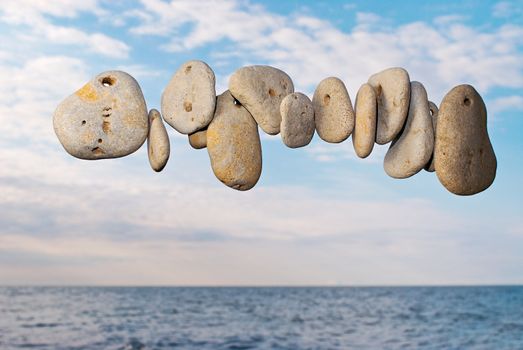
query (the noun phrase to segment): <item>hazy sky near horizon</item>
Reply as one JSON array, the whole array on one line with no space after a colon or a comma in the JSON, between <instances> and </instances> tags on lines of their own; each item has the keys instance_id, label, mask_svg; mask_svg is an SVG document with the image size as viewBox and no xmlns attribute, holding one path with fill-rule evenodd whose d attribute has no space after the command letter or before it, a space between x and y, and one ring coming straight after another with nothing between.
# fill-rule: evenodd
<instances>
[{"instance_id":1,"label":"hazy sky near horizon","mask_svg":"<svg viewBox=\"0 0 523 350\"><path fill-rule=\"evenodd\" d=\"M385 285L408 284L523 284L523 137L523 4L519 1L394 1L205 1L0 0L0 284L159 285ZM498 160L497 178L489 190L472 197L458 197L446 191L434 174L423 171L407 180L393 180L384 173L382 162L388 146L376 147L370 158L361 161L355 155L350 139L336 146L315 138L308 147L292 150L284 147L279 136L267 136L260 130L263 146L263 173L255 189L240 193L221 184L213 175L206 150L192 150L186 138L169 127L172 157L162 173L154 173L149 167L145 146L130 156L114 160L84 161L68 156L55 137L52 126L52 114L58 103L101 71L116 69L127 71L140 82L149 108L159 108L160 95L176 68L189 59L205 60L216 72L218 94L226 90L229 75L242 65L269 64L284 70L294 79L295 89L311 95L318 81L333 75L345 81L353 102L359 86L372 74L390 66L405 66L412 79L424 83L430 99L438 105L446 92L459 83L473 84L484 98L489 114L488 129Z\"/></svg>"}]
</instances>

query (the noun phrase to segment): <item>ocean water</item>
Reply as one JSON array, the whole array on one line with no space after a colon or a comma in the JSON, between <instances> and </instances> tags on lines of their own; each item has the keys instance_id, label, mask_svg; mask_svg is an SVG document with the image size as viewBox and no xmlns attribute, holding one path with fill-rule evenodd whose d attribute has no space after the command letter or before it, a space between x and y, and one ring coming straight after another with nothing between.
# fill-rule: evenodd
<instances>
[{"instance_id":1,"label":"ocean water","mask_svg":"<svg viewBox=\"0 0 523 350\"><path fill-rule=\"evenodd\" d=\"M310 288L121 288L0 287L0 349L120 349L124 350L147 349L490 349L523 349L523 287L484 287Z\"/></svg>"}]
</instances>

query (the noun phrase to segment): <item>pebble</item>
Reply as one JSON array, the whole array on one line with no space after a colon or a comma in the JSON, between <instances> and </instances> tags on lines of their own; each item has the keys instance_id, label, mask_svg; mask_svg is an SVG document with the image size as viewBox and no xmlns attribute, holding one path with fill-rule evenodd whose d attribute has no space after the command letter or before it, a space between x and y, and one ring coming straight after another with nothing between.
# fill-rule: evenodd
<instances>
[{"instance_id":1,"label":"pebble","mask_svg":"<svg viewBox=\"0 0 523 350\"><path fill-rule=\"evenodd\" d=\"M155 109L151 109L149 113L149 132L147 141L148 155L150 165L153 170L159 173L166 165L170 155L170 144L168 135L166 129L159 111Z\"/></svg>"},{"instance_id":2,"label":"pebble","mask_svg":"<svg viewBox=\"0 0 523 350\"><path fill-rule=\"evenodd\" d=\"M212 120L216 104L215 77L214 73L210 67L202 61L193 60L185 63L179 68L173 76L162 94L161 103L161 108L163 116L166 122L179 132L183 134L190 134L207 126Z\"/></svg>"},{"instance_id":3,"label":"pebble","mask_svg":"<svg viewBox=\"0 0 523 350\"><path fill-rule=\"evenodd\" d=\"M435 148L435 168L439 181L451 192L458 195L472 195L487 189L493 182L496 175L497 161L487 131L487 113L485 105L481 97L471 85L460 85L455 87L444 97L439 109Z\"/></svg>"},{"instance_id":4,"label":"pebble","mask_svg":"<svg viewBox=\"0 0 523 350\"><path fill-rule=\"evenodd\" d=\"M188 136L190 145L195 149L202 149L206 147L207 145L207 128L200 130L193 133Z\"/></svg>"},{"instance_id":5,"label":"pebble","mask_svg":"<svg viewBox=\"0 0 523 350\"><path fill-rule=\"evenodd\" d=\"M315 90L312 102L314 107L316 131L321 139L330 143L339 143L347 139L353 131L355 121L354 112L350 98L344 83L339 79L335 77L330 77L321 81Z\"/></svg>"},{"instance_id":6,"label":"pebble","mask_svg":"<svg viewBox=\"0 0 523 350\"><path fill-rule=\"evenodd\" d=\"M294 91L293 83L290 77L284 72L274 67L257 65L251 66L243 67L234 72L229 81L229 91L251 114L263 131L271 135L277 135L280 131L281 118L280 109L280 105L282 101L286 96Z\"/></svg>"},{"instance_id":7,"label":"pebble","mask_svg":"<svg viewBox=\"0 0 523 350\"><path fill-rule=\"evenodd\" d=\"M385 144L393 140L399 134L403 127L409 110L410 86L410 79L407 71L402 68L390 68L373 75L369 78L368 82L375 90L377 96L378 112L376 143L381 144Z\"/></svg>"},{"instance_id":8,"label":"pebble","mask_svg":"<svg viewBox=\"0 0 523 350\"><path fill-rule=\"evenodd\" d=\"M429 108L432 119L432 123L434 132L434 136L436 140L437 121L438 113L438 108L436 104L431 101L429 101ZM432 156L430 160L425 167L425 170L429 172L433 172L435 171L434 162L434 156Z\"/></svg>"},{"instance_id":9,"label":"pebble","mask_svg":"<svg viewBox=\"0 0 523 350\"><path fill-rule=\"evenodd\" d=\"M56 135L67 152L77 158L90 160L122 157L131 154L142 146L148 136L148 117L146 104L140 86L133 77L123 71L106 71L96 76L80 89L60 103L54 113L53 124Z\"/></svg>"},{"instance_id":10,"label":"pebble","mask_svg":"<svg viewBox=\"0 0 523 350\"><path fill-rule=\"evenodd\" d=\"M352 137L354 149L359 158L365 158L371 154L375 143L377 119L377 105L375 92L371 85L367 84L363 84L357 93L355 105L355 125Z\"/></svg>"},{"instance_id":11,"label":"pebble","mask_svg":"<svg viewBox=\"0 0 523 350\"><path fill-rule=\"evenodd\" d=\"M414 81L410 85L410 105L407 119L404 130L392 143L384 159L384 169L389 176L400 179L407 178L419 172L428 162L433 154L434 142L434 135L428 100L426 90L422 84Z\"/></svg>"},{"instance_id":12,"label":"pebble","mask_svg":"<svg viewBox=\"0 0 523 350\"><path fill-rule=\"evenodd\" d=\"M207 130L207 148L214 174L224 184L234 189L243 191L251 189L257 182L261 174L262 162L261 144L257 124L247 109L237 102L228 90L218 97L216 111L213 119Z\"/></svg>"},{"instance_id":13,"label":"pebble","mask_svg":"<svg viewBox=\"0 0 523 350\"><path fill-rule=\"evenodd\" d=\"M313 137L315 128L314 115L314 111L311 100L305 95L302 93L296 92L286 96L281 103L280 110L282 116L281 129L281 136L285 145L291 148L297 148L305 146L309 144Z\"/></svg>"}]
</instances>

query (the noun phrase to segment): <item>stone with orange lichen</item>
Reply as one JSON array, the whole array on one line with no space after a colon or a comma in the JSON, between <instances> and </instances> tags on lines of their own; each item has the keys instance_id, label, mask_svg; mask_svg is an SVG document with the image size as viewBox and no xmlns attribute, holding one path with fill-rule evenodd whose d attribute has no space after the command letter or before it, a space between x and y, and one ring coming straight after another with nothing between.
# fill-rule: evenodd
<instances>
[{"instance_id":1,"label":"stone with orange lichen","mask_svg":"<svg viewBox=\"0 0 523 350\"><path fill-rule=\"evenodd\" d=\"M234 72L229 81L229 88L230 92L251 114L262 130L268 134L274 135L279 133L282 119L280 112L280 105L282 101L286 96L294 91L294 86L290 77L284 72L276 68L268 66L255 65L251 66L243 67Z\"/></svg>"},{"instance_id":2,"label":"stone with orange lichen","mask_svg":"<svg viewBox=\"0 0 523 350\"><path fill-rule=\"evenodd\" d=\"M148 121L146 105L141 89L135 79L127 73L119 71L107 71L98 75L73 94L60 103L53 115L53 124L56 135L67 152L75 157L83 159L98 159L122 157L134 152L145 142L148 131Z\"/></svg>"},{"instance_id":3,"label":"stone with orange lichen","mask_svg":"<svg viewBox=\"0 0 523 350\"><path fill-rule=\"evenodd\" d=\"M261 146L257 124L249 112L233 98L234 97L227 91L218 97L215 115L207 130L207 148L214 174L224 184L234 189L243 191L248 190L255 186L261 174L262 162Z\"/></svg>"},{"instance_id":4,"label":"stone with orange lichen","mask_svg":"<svg viewBox=\"0 0 523 350\"><path fill-rule=\"evenodd\" d=\"M434 133L429 108L429 104L426 91L423 85L418 82L412 82L410 88L410 103L407 120L402 131L392 143L386 154L384 161L384 168L386 173L391 177L401 179L409 177L422 170L432 156L434 147Z\"/></svg>"},{"instance_id":5,"label":"stone with orange lichen","mask_svg":"<svg viewBox=\"0 0 523 350\"><path fill-rule=\"evenodd\" d=\"M369 78L368 82L375 90L377 98L378 112L377 122L376 143L381 145L390 142L399 134L403 127L409 110L410 88L410 77L405 69L396 67L387 69L373 75Z\"/></svg>"},{"instance_id":6,"label":"stone with orange lichen","mask_svg":"<svg viewBox=\"0 0 523 350\"><path fill-rule=\"evenodd\" d=\"M439 108L434 156L436 175L445 188L454 194L463 195L472 195L487 189L495 179L497 167L497 160L487 132L487 110L481 97L471 85L460 85L453 88L443 99Z\"/></svg>"},{"instance_id":7,"label":"stone with orange lichen","mask_svg":"<svg viewBox=\"0 0 523 350\"><path fill-rule=\"evenodd\" d=\"M183 134L190 134L206 127L211 121L214 113L216 101L215 82L215 75L211 68L205 63L201 61L193 60L185 63L176 71L163 92L161 100L161 109L164 120L176 130Z\"/></svg>"},{"instance_id":8,"label":"stone with orange lichen","mask_svg":"<svg viewBox=\"0 0 523 350\"><path fill-rule=\"evenodd\" d=\"M149 113L149 131L147 140L148 158L152 169L157 172L160 172L166 165L170 155L170 141L166 129L159 111L155 109L151 109Z\"/></svg>"},{"instance_id":9,"label":"stone with orange lichen","mask_svg":"<svg viewBox=\"0 0 523 350\"><path fill-rule=\"evenodd\" d=\"M350 97L344 84L341 80L335 77L330 77L321 81L318 85L314 93L312 101L314 109L316 130L320 138L325 141L331 143L339 143L347 139L353 131L354 125L354 112Z\"/></svg>"}]
</instances>

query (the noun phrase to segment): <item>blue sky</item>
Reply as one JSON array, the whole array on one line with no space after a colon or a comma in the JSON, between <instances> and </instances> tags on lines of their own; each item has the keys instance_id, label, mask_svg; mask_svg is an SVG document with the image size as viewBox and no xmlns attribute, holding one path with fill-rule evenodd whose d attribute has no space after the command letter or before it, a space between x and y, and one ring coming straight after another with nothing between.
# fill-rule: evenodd
<instances>
[{"instance_id":1,"label":"blue sky","mask_svg":"<svg viewBox=\"0 0 523 350\"><path fill-rule=\"evenodd\" d=\"M408 284L500 284L523 283L523 188L521 184L523 139L523 3L516 1L462 1L458 2L374 1L174 1L144 0L135 2L90 0L76 1L3 0L0 9L0 243L0 284L223 285L385 285ZM70 157L61 147L52 130L52 113L59 102L101 71L112 69L125 70L139 80L149 108L158 108L161 94L172 74L184 62L191 59L205 60L216 72L218 94L226 89L228 78L240 65L269 64L284 70L293 78L296 90L311 95L317 83L327 76L337 76L346 83L353 102L358 88L373 73L394 65L408 69L412 80L422 81L436 105L455 84L470 83L478 89L487 104L489 133L498 159L497 179L487 191L473 197L458 197L444 190L434 173L422 172L407 180L393 180L384 173L382 161L388 146L378 146L367 160L357 159L350 140L336 146L315 138L307 148L287 149L279 137L262 134L263 172L257 187L246 193L230 190L214 178L206 150L191 150L186 137L169 128L172 157L163 172L156 174L149 168L145 146L130 156L117 160L83 161Z\"/></svg>"}]
</instances>

